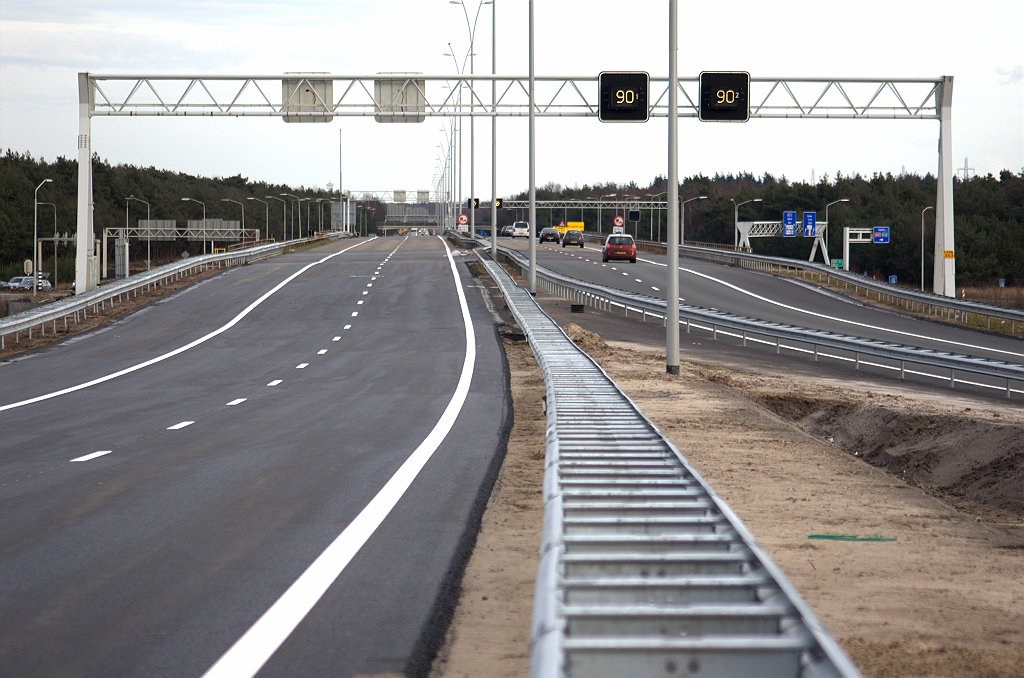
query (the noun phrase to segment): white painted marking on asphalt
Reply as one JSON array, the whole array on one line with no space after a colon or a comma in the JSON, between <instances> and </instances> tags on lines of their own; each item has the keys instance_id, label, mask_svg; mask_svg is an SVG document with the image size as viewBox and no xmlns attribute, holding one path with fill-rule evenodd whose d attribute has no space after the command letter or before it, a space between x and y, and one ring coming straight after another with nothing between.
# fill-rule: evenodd
<instances>
[{"instance_id":1,"label":"white painted marking on asphalt","mask_svg":"<svg viewBox=\"0 0 1024 678\"><path fill-rule=\"evenodd\" d=\"M186 427L194 423L194 421L183 421L171 426L166 429L168 430L178 430Z\"/></svg>"},{"instance_id":2,"label":"white painted marking on asphalt","mask_svg":"<svg viewBox=\"0 0 1024 678\"><path fill-rule=\"evenodd\" d=\"M83 462L109 454L113 451L109 450L106 450L104 451L99 451L89 454L85 455L81 457L70 460L72 462Z\"/></svg>"},{"instance_id":3,"label":"white painted marking on asphalt","mask_svg":"<svg viewBox=\"0 0 1024 678\"><path fill-rule=\"evenodd\" d=\"M234 406L246 401L248 399L244 398L239 398L226 403L226 406Z\"/></svg>"},{"instance_id":4,"label":"white painted marking on asphalt","mask_svg":"<svg viewBox=\"0 0 1024 678\"><path fill-rule=\"evenodd\" d=\"M624 276L628 276L629 274L628 272L624 272L622 273Z\"/></svg>"},{"instance_id":5,"label":"white painted marking on asphalt","mask_svg":"<svg viewBox=\"0 0 1024 678\"><path fill-rule=\"evenodd\" d=\"M810 311L774 300L754 293L728 282L694 270L681 267L679 270L720 284L743 294L776 306L820 318L850 325L917 339L921 339L972 349L986 351L1024 358L1024 353L1015 352L930 336L892 329ZM667 264L649 260L641 259L640 261L667 268Z\"/></svg>"},{"instance_id":6,"label":"white painted marking on asphalt","mask_svg":"<svg viewBox=\"0 0 1024 678\"><path fill-rule=\"evenodd\" d=\"M340 341L341 337L340 336L336 336L331 340L334 342Z\"/></svg>"},{"instance_id":7,"label":"white painted marking on asphalt","mask_svg":"<svg viewBox=\"0 0 1024 678\"><path fill-rule=\"evenodd\" d=\"M279 379L275 379L268 383L267 386L275 386L283 382L283 380Z\"/></svg>"},{"instance_id":8,"label":"white painted marking on asphalt","mask_svg":"<svg viewBox=\"0 0 1024 678\"><path fill-rule=\"evenodd\" d=\"M654 286L652 286L651 289L656 291L660 291L658 287Z\"/></svg>"},{"instance_id":9,"label":"white painted marking on asphalt","mask_svg":"<svg viewBox=\"0 0 1024 678\"><path fill-rule=\"evenodd\" d=\"M359 300L358 302L357 300L357 305L362 305L364 303L363 300Z\"/></svg>"},{"instance_id":10,"label":"white painted marking on asphalt","mask_svg":"<svg viewBox=\"0 0 1024 678\"><path fill-rule=\"evenodd\" d=\"M362 290L362 295L367 295L368 293L368 291L364 290L363 292Z\"/></svg>"},{"instance_id":11,"label":"white painted marking on asphalt","mask_svg":"<svg viewBox=\"0 0 1024 678\"><path fill-rule=\"evenodd\" d=\"M617 268L615 267L611 267L611 270L617 270Z\"/></svg>"},{"instance_id":12,"label":"white painted marking on asphalt","mask_svg":"<svg viewBox=\"0 0 1024 678\"><path fill-rule=\"evenodd\" d=\"M350 329L352 326L350 323L349 325L345 325L343 329L346 330Z\"/></svg>"},{"instance_id":13,"label":"white painted marking on asphalt","mask_svg":"<svg viewBox=\"0 0 1024 678\"><path fill-rule=\"evenodd\" d=\"M351 317L355 317L358 316L358 312L356 311L357 312L352 312Z\"/></svg>"},{"instance_id":14,"label":"white painted marking on asphalt","mask_svg":"<svg viewBox=\"0 0 1024 678\"><path fill-rule=\"evenodd\" d=\"M373 276L371 277L371 281L375 281L377 277Z\"/></svg>"},{"instance_id":15,"label":"white painted marking on asphalt","mask_svg":"<svg viewBox=\"0 0 1024 678\"><path fill-rule=\"evenodd\" d=\"M324 257L303 267L273 287L247 306L226 324L215 330L183 346L148 360L118 371L77 385L32 398L0 406L0 412L31 404L81 390L131 373L173 357L200 345L232 328L267 299L293 280L311 268L375 239L376 237L357 243L347 248Z\"/></svg>"},{"instance_id":16,"label":"white painted marking on asphalt","mask_svg":"<svg viewBox=\"0 0 1024 678\"><path fill-rule=\"evenodd\" d=\"M367 287L373 287L372 282L367 284Z\"/></svg>"},{"instance_id":17,"label":"white painted marking on asphalt","mask_svg":"<svg viewBox=\"0 0 1024 678\"><path fill-rule=\"evenodd\" d=\"M306 368L309 364L310 363L301 363L295 367L297 368L295 369L302 369Z\"/></svg>"},{"instance_id":18,"label":"white painted marking on asphalt","mask_svg":"<svg viewBox=\"0 0 1024 678\"><path fill-rule=\"evenodd\" d=\"M432 430L371 501L309 567L228 651L204 674L203 678L252 678L286 640L378 528L401 498L451 430L467 398L474 370L476 354L475 335L465 295L451 251L442 239L454 279L465 328L466 351L461 375L451 400Z\"/></svg>"},{"instance_id":19,"label":"white painted marking on asphalt","mask_svg":"<svg viewBox=\"0 0 1024 678\"><path fill-rule=\"evenodd\" d=\"M634 280L637 281L635 282L642 283L642 280L638 278Z\"/></svg>"},{"instance_id":20,"label":"white painted marking on asphalt","mask_svg":"<svg viewBox=\"0 0 1024 678\"><path fill-rule=\"evenodd\" d=\"M318 355L322 355L327 353L327 349L322 349L317 352Z\"/></svg>"}]
</instances>

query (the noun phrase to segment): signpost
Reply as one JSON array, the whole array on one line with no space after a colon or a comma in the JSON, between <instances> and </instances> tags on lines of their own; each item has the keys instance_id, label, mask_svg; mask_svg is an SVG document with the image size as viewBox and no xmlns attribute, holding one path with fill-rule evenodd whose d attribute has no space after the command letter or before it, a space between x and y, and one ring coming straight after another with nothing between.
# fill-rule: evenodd
<instances>
[{"instance_id":1,"label":"signpost","mask_svg":"<svg viewBox=\"0 0 1024 678\"><path fill-rule=\"evenodd\" d=\"M816 212L811 211L809 212L805 211L803 214L803 221L804 237L817 237L816 220Z\"/></svg>"},{"instance_id":2,"label":"signpost","mask_svg":"<svg viewBox=\"0 0 1024 678\"><path fill-rule=\"evenodd\" d=\"M469 222L468 215L463 213L458 215L457 221L460 226L467 226Z\"/></svg>"},{"instance_id":3,"label":"signpost","mask_svg":"<svg viewBox=\"0 0 1024 678\"><path fill-rule=\"evenodd\" d=\"M849 246L852 244L863 243L886 244L890 243L890 227L886 226L878 226L871 228L856 228L844 227L843 232L843 257L841 260L843 264L843 270L849 271ZM895 284L895 276L890 276L892 284Z\"/></svg>"},{"instance_id":4,"label":"signpost","mask_svg":"<svg viewBox=\"0 0 1024 678\"><path fill-rule=\"evenodd\" d=\"M876 226L872 228L872 242L875 244L888 244L890 241L890 227L886 226Z\"/></svg>"},{"instance_id":5,"label":"signpost","mask_svg":"<svg viewBox=\"0 0 1024 678\"><path fill-rule=\"evenodd\" d=\"M783 211L783 237L796 237L796 211Z\"/></svg>"},{"instance_id":6,"label":"signpost","mask_svg":"<svg viewBox=\"0 0 1024 678\"><path fill-rule=\"evenodd\" d=\"M621 215L616 215L613 220L613 233L623 233L625 220Z\"/></svg>"}]
</instances>

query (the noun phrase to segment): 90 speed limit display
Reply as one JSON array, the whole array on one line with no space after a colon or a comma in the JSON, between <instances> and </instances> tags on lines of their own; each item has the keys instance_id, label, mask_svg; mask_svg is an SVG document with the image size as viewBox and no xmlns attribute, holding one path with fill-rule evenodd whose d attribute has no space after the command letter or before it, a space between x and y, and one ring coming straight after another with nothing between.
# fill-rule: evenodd
<instances>
[{"instance_id":1,"label":"90 speed limit display","mask_svg":"<svg viewBox=\"0 0 1024 678\"><path fill-rule=\"evenodd\" d=\"M745 72L702 72L699 77L700 102L698 118L702 121L715 121L746 122L749 118L749 93L750 75Z\"/></svg>"},{"instance_id":2,"label":"90 speed limit display","mask_svg":"<svg viewBox=\"0 0 1024 678\"><path fill-rule=\"evenodd\" d=\"M599 110L599 119L603 122L645 122L649 119L648 102L649 76L647 72L601 72L599 76L600 101Z\"/></svg>"}]
</instances>

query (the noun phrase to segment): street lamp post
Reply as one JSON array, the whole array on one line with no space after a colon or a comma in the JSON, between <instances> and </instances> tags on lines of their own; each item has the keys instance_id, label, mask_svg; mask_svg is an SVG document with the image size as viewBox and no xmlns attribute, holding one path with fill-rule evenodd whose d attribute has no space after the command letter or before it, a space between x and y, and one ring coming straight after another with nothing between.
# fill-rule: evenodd
<instances>
[{"instance_id":1,"label":"street lamp post","mask_svg":"<svg viewBox=\"0 0 1024 678\"><path fill-rule=\"evenodd\" d=\"M682 201L680 212L680 232L679 243L680 245L684 244L685 239L684 235L685 225L685 205L689 202L696 200L706 200L708 196L697 196L699 197L692 198Z\"/></svg>"},{"instance_id":2,"label":"street lamp post","mask_svg":"<svg viewBox=\"0 0 1024 678\"><path fill-rule=\"evenodd\" d=\"M244 203L231 199L223 198L220 200L223 202L231 202L240 206L241 210L241 229L242 237L244 238L245 229L244 214Z\"/></svg>"},{"instance_id":3,"label":"street lamp post","mask_svg":"<svg viewBox=\"0 0 1024 678\"><path fill-rule=\"evenodd\" d=\"M270 196L269 195L264 198L273 199L282 202L282 241L286 241L287 206L287 202L280 197ZM269 221L268 224L268 229L267 236L269 239Z\"/></svg>"},{"instance_id":4,"label":"street lamp post","mask_svg":"<svg viewBox=\"0 0 1024 678\"><path fill-rule=\"evenodd\" d=\"M265 205L266 217L265 233L267 238L269 239L269 205L266 201L262 200L252 197L247 197L247 201L248 200L259 202ZM264 238L260 237L257 239L261 240Z\"/></svg>"},{"instance_id":5,"label":"street lamp post","mask_svg":"<svg viewBox=\"0 0 1024 678\"><path fill-rule=\"evenodd\" d=\"M921 213L921 274L920 291L924 292L924 243L925 221L925 213L929 210L935 209L933 206L928 206L923 209Z\"/></svg>"},{"instance_id":6,"label":"street lamp post","mask_svg":"<svg viewBox=\"0 0 1024 678\"><path fill-rule=\"evenodd\" d=\"M823 241L825 246L825 250L827 251L828 245L828 229L829 225L828 212L830 206L842 203L849 202L849 199L844 198L832 202L826 205L825 210L825 217L826 228L824 234Z\"/></svg>"},{"instance_id":7,"label":"street lamp post","mask_svg":"<svg viewBox=\"0 0 1024 678\"><path fill-rule=\"evenodd\" d=\"M54 280L51 288L56 291L57 279L57 248L58 244L57 223L56 206L54 203L44 202L39 202L38 205L48 205L53 207L54 215L54 251L55 255L54 268ZM41 251L42 247L41 242L38 246L40 252L39 257L41 266L43 257Z\"/></svg>"},{"instance_id":8,"label":"street lamp post","mask_svg":"<svg viewBox=\"0 0 1024 678\"><path fill-rule=\"evenodd\" d=\"M293 198L296 202L299 207L299 218L300 224L299 223L300 236L301 234L301 205L298 204L300 200L296 195L282 193L281 196ZM291 208L292 217L289 224L292 238L287 239L294 239L294 215L295 205L292 205Z\"/></svg>"},{"instance_id":9,"label":"street lamp post","mask_svg":"<svg viewBox=\"0 0 1024 678\"><path fill-rule=\"evenodd\" d=\"M655 211L652 206L651 211L651 239L654 240L653 236L654 232L654 213ZM653 202L653 199L665 195L667 196L667 192L664 192L656 194L648 194L646 197ZM659 217L658 222L658 242L661 242L661 232L660 207L657 211Z\"/></svg>"},{"instance_id":10,"label":"street lamp post","mask_svg":"<svg viewBox=\"0 0 1024 678\"><path fill-rule=\"evenodd\" d=\"M126 239L129 226L128 213L128 204L133 200L143 203L147 206L147 222L151 222L150 212L150 204L146 201L136 198L131 194L126 200ZM146 263L147 271L151 270L151 232L152 228L150 223L147 229L147 258Z\"/></svg>"},{"instance_id":11,"label":"street lamp post","mask_svg":"<svg viewBox=\"0 0 1024 678\"><path fill-rule=\"evenodd\" d=\"M33 297L38 293L38 262L36 262L37 257L38 243L38 191L44 184L52 182L52 179L46 178L36 188L34 194L34 232L33 251L32 255L33 261Z\"/></svg>"},{"instance_id":12,"label":"street lamp post","mask_svg":"<svg viewBox=\"0 0 1024 678\"><path fill-rule=\"evenodd\" d=\"M183 197L181 201L188 201L195 202L203 206L203 253L206 254L206 207L204 203L200 201L187 197Z\"/></svg>"},{"instance_id":13,"label":"street lamp post","mask_svg":"<svg viewBox=\"0 0 1024 678\"><path fill-rule=\"evenodd\" d=\"M598 233L599 235L603 234L602 207L604 198L609 197L617 197L617 194L609 194L600 196L598 203L599 216L598 223Z\"/></svg>"},{"instance_id":14,"label":"street lamp post","mask_svg":"<svg viewBox=\"0 0 1024 678\"><path fill-rule=\"evenodd\" d=\"M739 243L738 228L738 207L751 202L761 202L763 199L752 199L737 204L734 199L730 198L730 199L734 204L734 247L738 247Z\"/></svg>"}]
</instances>

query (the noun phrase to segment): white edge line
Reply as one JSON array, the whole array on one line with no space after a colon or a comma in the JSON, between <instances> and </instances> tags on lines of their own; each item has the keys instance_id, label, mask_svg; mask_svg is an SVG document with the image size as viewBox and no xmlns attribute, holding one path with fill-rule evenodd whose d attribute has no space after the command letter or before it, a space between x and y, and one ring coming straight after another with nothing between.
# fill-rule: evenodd
<instances>
[{"instance_id":1,"label":"white edge line","mask_svg":"<svg viewBox=\"0 0 1024 678\"><path fill-rule=\"evenodd\" d=\"M221 327L183 346L161 355L121 370L87 382L22 401L0 406L0 412L53 398L80 390L129 374L172 357L191 349L226 331L235 325L267 299L290 282L311 268L341 254L372 240L356 243L356 244L311 263L300 269L275 286L251 303L231 320Z\"/></svg>"},{"instance_id":2,"label":"white edge line","mask_svg":"<svg viewBox=\"0 0 1024 678\"><path fill-rule=\"evenodd\" d=\"M113 451L111 450L106 450L104 451L99 451L89 454L85 455L81 457L70 460L72 462L83 462L109 454Z\"/></svg>"},{"instance_id":3,"label":"white edge line","mask_svg":"<svg viewBox=\"0 0 1024 678\"><path fill-rule=\"evenodd\" d=\"M451 251L442 239L454 278L465 327L466 354L459 381L451 400L432 430L363 510L264 614L203 674L203 678L241 678L254 676L278 649L333 583L398 502L451 430L468 396L476 358L475 335L465 295Z\"/></svg>"}]
</instances>

